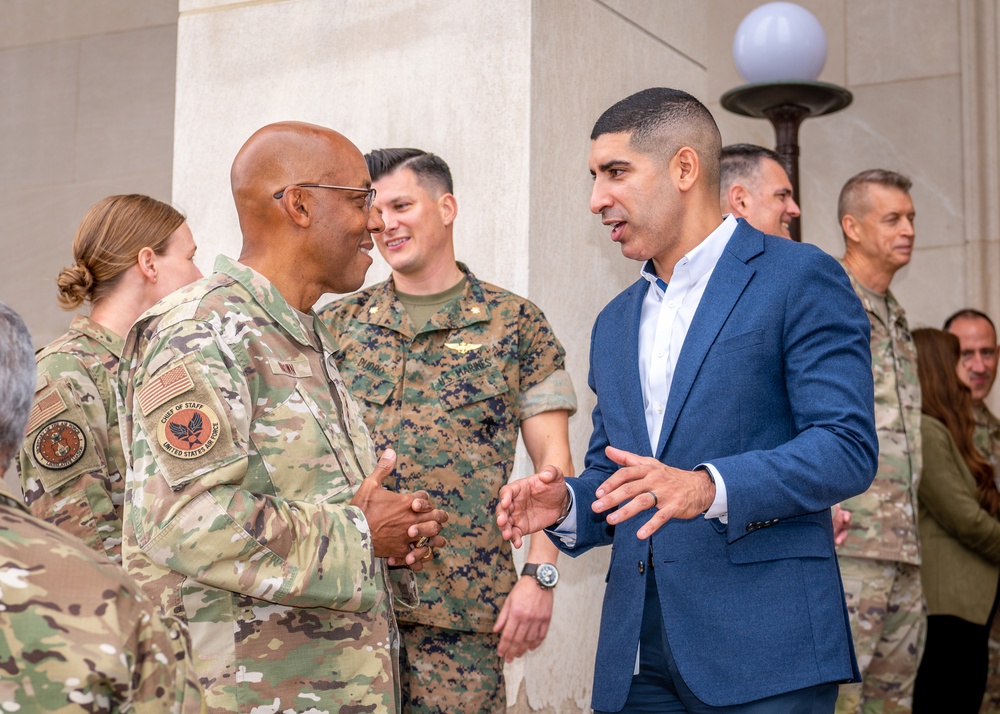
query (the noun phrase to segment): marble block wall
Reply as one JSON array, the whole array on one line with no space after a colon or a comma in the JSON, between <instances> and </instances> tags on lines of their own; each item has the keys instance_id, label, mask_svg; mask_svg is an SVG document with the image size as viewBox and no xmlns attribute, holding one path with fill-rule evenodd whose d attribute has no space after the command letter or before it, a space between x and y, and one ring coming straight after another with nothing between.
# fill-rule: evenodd
<instances>
[{"instance_id":1,"label":"marble block wall","mask_svg":"<svg viewBox=\"0 0 1000 714\"><path fill-rule=\"evenodd\" d=\"M177 0L4 0L0 37L0 217L4 258L0 263L0 299L19 312L26 321L37 348L66 331L72 316L57 305L55 281L60 269L72 262L72 240L81 217L94 202L110 194L140 192L168 202L171 198ZM12 468L6 482L15 488L17 481Z\"/></svg>"}]
</instances>

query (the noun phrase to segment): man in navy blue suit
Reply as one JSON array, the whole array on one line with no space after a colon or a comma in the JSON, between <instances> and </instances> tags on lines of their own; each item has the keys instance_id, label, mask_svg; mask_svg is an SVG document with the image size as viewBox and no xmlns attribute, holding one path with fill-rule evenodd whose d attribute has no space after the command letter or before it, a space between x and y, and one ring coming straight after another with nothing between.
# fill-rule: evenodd
<instances>
[{"instance_id":1,"label":"man in navy blue suit","mask_svg":"<svg viewBox=\"0 0 1000 714\"><path fill-rule=\"evenodd\" d=\"M709 111L691 95L672 89L647 89L616 103L595 123L589 165L595 180L591 203L626 257L641 262L641 278L600 312L592 331L589 384L598 397L584 473L568 480L554 467L504 487L496 518L504 536L519 546L522 535L545 528L562 550L574 556L600 545L613 545L601 622L592 705L599 712L832 712L839 682L856 681L858 674L833 543L830 506L869 487L877 468L868 321L840 265L817 248L761 233L742 220L722 216L719 205L720 133Z\"/></svg>"}]
</instances>

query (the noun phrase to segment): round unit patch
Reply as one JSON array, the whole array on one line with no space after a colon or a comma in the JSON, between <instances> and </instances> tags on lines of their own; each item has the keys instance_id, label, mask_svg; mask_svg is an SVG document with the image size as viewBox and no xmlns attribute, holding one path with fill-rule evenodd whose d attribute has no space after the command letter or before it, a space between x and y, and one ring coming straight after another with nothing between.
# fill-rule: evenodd
<instances>
[{"instance_id":1,"label":"round unit patch","mask_svg":"<svg viewBox=\"0 0 1000 714\"><path fill-rule=\"evenodd\" d=\"M86 449L86 438L82 430L75 423L64 420L58 420L50 423L39 432L34 441L33 452L35 457L41 465L49 469L60 470L70 467L81 459Z\"/></svg>"},{"instance_id":2,"label":"round unit patch","mask_svg":"<svg viewBox=\"0 0 1000 714\"><path fill-rule=\"evenodd\" d=\"M211 408L200 402L181 402L168 407L159 418L157 428L157 437L159 445L164 451L178 458L193 459L204 455L217 444L220 433L220 425L217 415Z\"/></svg>"}]
</instances>

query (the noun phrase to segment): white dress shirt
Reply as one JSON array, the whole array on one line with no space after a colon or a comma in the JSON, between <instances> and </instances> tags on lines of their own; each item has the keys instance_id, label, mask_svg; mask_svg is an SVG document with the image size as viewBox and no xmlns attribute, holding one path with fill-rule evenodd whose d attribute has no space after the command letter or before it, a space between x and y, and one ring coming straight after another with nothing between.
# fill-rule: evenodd
<instances>
[{"instance_id":1,"label":"white dress shirt","mask_svg":"<svg viewBox=\"0 0 1000 714\"><path fill-rule=\"evenodd\" d=\"M640 275L649 282L641 310L638 340L639 370L647 430L652 454L656 453L673 376L683 344L708 282L737 225L736 219L729 214L708 237L679 260L668 283L656 275L652 260L645 261ZM716 497L704 517L727 521L728 503L724 479L712 464L699 464L709 470L715 480ZM572 505L564 522L550 531L568 547L576 543L576 514L575 499L570 488Z\"/></svg>"}]
</instances>

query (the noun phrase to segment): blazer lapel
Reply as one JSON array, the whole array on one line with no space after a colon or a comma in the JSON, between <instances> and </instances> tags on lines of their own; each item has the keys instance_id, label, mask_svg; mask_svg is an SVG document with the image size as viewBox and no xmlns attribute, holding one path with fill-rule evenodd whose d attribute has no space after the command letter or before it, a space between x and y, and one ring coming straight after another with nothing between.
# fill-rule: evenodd
<instances>
[{"instance_id":1,"label":"blazer lapel","mask_svg":"<svg viewBox=\"0 0 1000 714\"><path fill-rule=\"evenodd\" d=\"M740 219L738 226L722 254L712 274L684 341L674 372L661 431L655 454L657 458L661 458L679 415L708 352L755 271L746 261L763 251L763 234L757 231Z\"/></svg>"},{"instance_id":2,"label":"blazer lapel","mask_svg":"<svg viewBox=\"0 0 1000 714\"><path fill-rule=\"evenodd\" d=\"M621 396L621 407L625 412L635 447L634 451L643 455L652 455L644 415L645 411L639 370L638 337L642 306L648 284L645 279L641 279L630 287L618 313L612 316L613 323L600 347L606 348L606 356L618 364L609 364L609 372L613 375L614 393Z\"/></svg>"}]
</instances>

